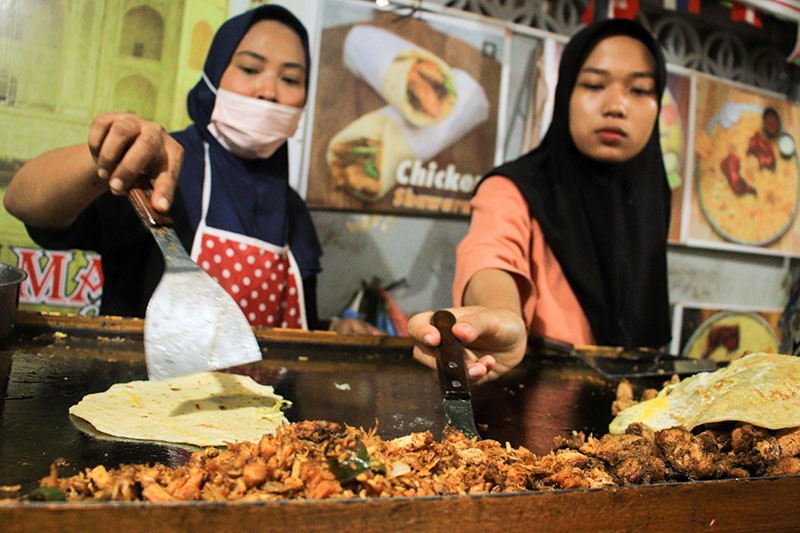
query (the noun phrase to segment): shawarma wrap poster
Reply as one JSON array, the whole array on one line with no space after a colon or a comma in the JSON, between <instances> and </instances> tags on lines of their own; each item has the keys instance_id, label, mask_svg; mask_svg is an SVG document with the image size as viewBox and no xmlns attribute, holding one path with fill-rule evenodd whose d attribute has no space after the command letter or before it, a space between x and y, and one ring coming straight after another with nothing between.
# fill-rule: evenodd
<instances>
[{"instance_id":1,"label":"shawarma wrap poster","mask_svg":"<svg viewBox=\"0 0 800 533\"><path fill-rule=\"evenodd\" d=\"M497 114L501 84L503 33L495 28L429 14L408 17L379 11L351 2L329 2L325 7L320 38L320 53L309 162L307 201L311 207L378 213L465 217L469 214L469 200L478 179L494 165L497 138Z\"/></svg>"}]
</instances>

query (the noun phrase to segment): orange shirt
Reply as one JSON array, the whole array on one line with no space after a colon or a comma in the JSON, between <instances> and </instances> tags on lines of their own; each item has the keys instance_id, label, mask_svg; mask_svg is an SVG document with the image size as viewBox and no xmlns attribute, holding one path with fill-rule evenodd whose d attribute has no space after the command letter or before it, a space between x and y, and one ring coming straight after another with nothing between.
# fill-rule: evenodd
<instances>
[{"instance_id":1,"label":"orange shirt","mask_svg":"<svg viewBox=\"0 0 800 533\"><path fill-rule=\"evenodd\" d=\"M556 258L545 240L538 222L530 217L527 203L517 187L507 178L493 175L481 185L471 202L472 214L468 233L457 248L456 269L452 296L456 306L460 306L467 283L474 274L483 269L501 269L515 276L520 293L524 317L530 332L576 344L594 344L589 323Z\"/></svg>"}]
</instances>

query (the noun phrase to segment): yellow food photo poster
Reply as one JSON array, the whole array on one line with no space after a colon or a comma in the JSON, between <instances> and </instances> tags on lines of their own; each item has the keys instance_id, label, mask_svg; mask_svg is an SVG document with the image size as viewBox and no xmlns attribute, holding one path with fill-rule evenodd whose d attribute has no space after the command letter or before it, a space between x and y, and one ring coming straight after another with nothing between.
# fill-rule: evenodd
<instances>
[{"instance_id":1,"label":"yellow food photo poster","mask_svg":"<svg viewBox=\"0 0 800 533\"><path fill-rule=\"evenodd\" d=\"M676 352L685 357L718 361L732 361L750 353L778 353L781 345L782 335L780 320L782 313L781 309L754 309L714 306L701 306L676 304L674 311L676 324L680 324L680 332L677 340L678 348Z\"/></svg>"},{"instance_id":2,"label":"yellow food photo poster","mask_svg":"<svg viewBox=\"0 0 800 533\"><path fill-rule=\"evenodd\" d=\"M800 133L800 107L784 99L747 90L702 76L696 76L696 115L694 127L694 183L689 207L688 244L744 250L755 250L782 255L800 255L800 226L797 219L800 177L795 141Z\"/></svg>"},{"instance_id":3,"label":"yellow food photo poster","mask_svg":"<svg viewBox=\"0 0 800 533\"><path fill-rule=\"evenodd\" d=\"M307 201L313 207L381 213L413 214L435 216L466 216L469 210L468 202L478 178L494 165L497 136L497 113L501 84L503 32L495 27L428 14L404 16L402 12L380 12L364 2L331 1L325 3L322 20L319 67L313 119L313 133L310 151Z\"/></svg>"}]
</instances>

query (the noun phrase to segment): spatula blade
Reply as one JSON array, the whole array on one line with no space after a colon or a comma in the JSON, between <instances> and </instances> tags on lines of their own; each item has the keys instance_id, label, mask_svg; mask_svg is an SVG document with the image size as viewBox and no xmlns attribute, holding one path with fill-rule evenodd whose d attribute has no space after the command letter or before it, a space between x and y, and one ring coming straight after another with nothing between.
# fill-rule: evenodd
<instances>
[{"instance_id":1,"label":"spatula blade","mask_svg":"<svg viewBox=\"0 0 800 533\"><path fill-rule=\"evenodd\" d=\"M148 305L144 328L144 336L148 377L152 380L161 380L197 372L215 370L262 360L261 352L251 327L241 310L229 294L198 266L197 270L165 272ZM187 307L187 301L193 305Z\"/></svg>"},{"instance_id":2,"label":"spatula blade","mask_svg":"<svg viewBox=\"0 0 800 533\"><path fill-rule=\"evenodd\" d=\"M438 310L432 315L431 322L439 331L441 335L441 342L437 352L436 363L444 409L448 424L461 431L466 437L481 439L475 423L469 380L466 368L465 351L459 340L455 338L451 329L457 320L453 314L445 310Z\"/></svg>"}]
</instances>

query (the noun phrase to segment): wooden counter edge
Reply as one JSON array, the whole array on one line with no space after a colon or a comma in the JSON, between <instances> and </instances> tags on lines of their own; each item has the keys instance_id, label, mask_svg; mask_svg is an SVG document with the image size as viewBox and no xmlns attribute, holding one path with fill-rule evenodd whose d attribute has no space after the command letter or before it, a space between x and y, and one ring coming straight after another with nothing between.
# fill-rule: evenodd
<instances>
[{"instance_id":1,"label":"wooden counter edge","mask_svg":"<svg viewBox=\"0 0 800 533\"><path fill-rule=\"evenodd\" d=\"M104 523L120 531L221 531L236 523L237 529L267 529L275 531L452 531L606 531L723 531L738 530L781 531L796 530L800 522L800 507L794 504L800 485L800 477L787 477L677 483L630 487L610 487L599 489L444 497L382 499L254 502L187 502L175 504L119 503L26 503L0 504L0 523L11 526L10 531L43 531L57 523L59 531L88 531L92 524Z\"/></svg>"},{"instance_id":2,"label":"wooden counter edge","mask_svg":"<svg viewBox=\"0 0 800 533\"><path fill-rule=\"evenodd\" d=\"M144 319L110 316L92 317L55 313L19 311L14 326L19 330L17 334L31 331L52 332L61 332L91 336L141 336L144 328ZM343 335L332 331L288 329L280 328L258 328L253 328L259 342L272 342L314 344L328 344L383 348L410 349L414 346L411 338L385 335Z\"/></svg>"}]
</instances>

